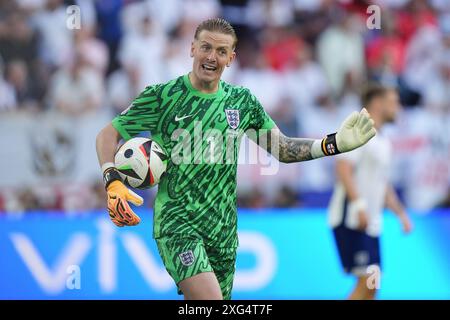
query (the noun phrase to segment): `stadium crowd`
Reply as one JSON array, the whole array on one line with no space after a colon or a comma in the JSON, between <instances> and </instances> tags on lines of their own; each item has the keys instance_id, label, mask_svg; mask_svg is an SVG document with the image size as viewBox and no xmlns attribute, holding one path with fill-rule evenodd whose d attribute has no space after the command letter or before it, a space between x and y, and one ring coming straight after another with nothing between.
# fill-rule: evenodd
<instances>
[{"instance_id":1,"label":"stadium crowd","mask_svg":"<svg viewBox=\"0 0 450 320\"><path fill-rule=\"evenodd\" d=\"M170 80L189 71L192 64L189 51L195 28L204 19L215 16L222 16L234 25L239 38L236 63L224 73L224 80L247 87L256 95L264 107L284 133L292 136L319 137L336 127L348 113L361 107L359 96L364 83L376 81L398 88L404 109L400 121L391 130L398 159L396 168L404 168L393 173L395 184L405 195L407 204L414 206L414 194L423 189L405 190L422 181L431 185L431 194L426 209L450 204L450 0L380 0L376 1L350 0L166 0L162 1L112 0L5 0L0 2L0 118L7 119L19 114L32 118L41 114L54 113L69 119L92 117L106 113L110 119L126 108L145 86ZM280 168L280 174L272 176L262 185L251 170L245 170L238 202L241 207L270 207L325 206L334 178L329 176L333 162L330 158L311 163ZM98 176L89 181L70 185L70 179L60 184L24 183L19 187L0 184L0 211L19 212L36 209L52 209L79 210L105 207L105 194ZM429 158L439 159L439 191L432 177L422 177L423 166ZM381 8L379 26L371 29L367 9L372 3ZM71 5L77 5L81 14L81 28L72 29L66 23L73 13ZM145 193L149 205L154 194L153 190Z\"/></svg>"}]
</instances>

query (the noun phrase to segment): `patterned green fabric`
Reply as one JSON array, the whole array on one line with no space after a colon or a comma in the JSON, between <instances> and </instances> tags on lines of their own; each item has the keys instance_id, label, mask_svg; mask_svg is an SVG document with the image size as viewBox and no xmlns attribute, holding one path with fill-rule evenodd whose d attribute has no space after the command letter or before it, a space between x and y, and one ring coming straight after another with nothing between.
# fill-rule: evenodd
<instances>
[{"instance_id":1,"label":"patterned green fabric","mask_svg":"<svg viewBox=\"0 0 450 320\"><path fill-rule=\"evenodd\" d=\"M170 157L166 173L161 179L154 207L154 226L153 235L156 239L168 235L176 234L182 237L191 236L202 239L206 245L218 248L236 248L238 244L237 234L236 185L237 162L240 140L243 134L250 130L271 130L275 124L266 113L258 101L247 89L231 85L221 81L217 92L212 94L204 94L192 87L187 74L167 83L147 87L133 102L129 108L111 122L125 140L129 139L145 131L149 131L153 139L161 145Z\"/></svg>"}]
</instances>

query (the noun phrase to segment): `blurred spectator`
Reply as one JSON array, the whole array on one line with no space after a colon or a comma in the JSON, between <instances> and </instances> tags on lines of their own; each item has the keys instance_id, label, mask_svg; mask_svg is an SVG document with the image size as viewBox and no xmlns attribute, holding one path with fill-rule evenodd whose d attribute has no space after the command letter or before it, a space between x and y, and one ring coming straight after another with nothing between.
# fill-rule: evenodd
<instances>
[{"instance_id":1,"label":"blurred spectator","mask_svg":"<svg viewBox=\"0 0 450 320\"><path fill-rule=\"evenodd\" d=\"M422 90L424 97L424 103L431 108L446 111L450 110L450 39L450 13L441 17L440 25L441 35L436 43L433 44L433 53L430 53L429 56L422 60L428 61L422 63L429 66L427 74L423 74L425 78L422 81Z\"/></svg>"},{"instance_id":2,"label":"blurred spectator","mask_svg":"<svg viewBox=\"0 0 450 320\"><path fill-rule=\"evenodd\" d=\"M221 0L221 16L232 24L235 29L237 35L239 39L243 39L248 32L249 34L249 25L247 25L251 22L247 20L248 6L249 0Z\"/></svg>"},{"instance_id":3,"label":"blurred spectator","mask_svg":"<svg viewBox=\"0 0 450 320\"><path fill-rule=\"evenodd\" d=\"M13 60L21 60L25 62L28 68L32 67L34 62L38 56L38 35L29 25L24 14L21 12L14 12L7 17L4 24L2 24L2 32L0 32L0 54L7 63Z\"/></svg>"},{"instance_id":4,"label":"blurred spectator","mask_svg":"<svg viewBox=\"0 0 450 320\"><path fill-rule=\"evenodd\" d=\"M347 74L351 73L353 78L360 82L364 77L365 68L364 49L364 44L362 36L358 30L359 26L357 25L353 15L346 15L342 12L336 12L337 24L333 25L326 29L319 39L317 45L318 58L327 76L333 93L336 97L340 96L344 85L344 81Z\"/></svg>"},{"instance_id":5,"label":"blurred spectator","mask_svg":"<svg viewBox=\"0 0 450 320\"><path fill-rule=\"evenodd\" d=\"M282 95L278 103L272 113L272 118L275 122L280 130L287 136L293 137L298 136L298 125L296 117L296 110L294 102L288 95Z\"/></svg>"},{"instance_id":6,"label":"blurred spectator","mask_svg":"<svg viewBox=\"0 0 450 320\"><path fill-rule=\"evenodd\" d=\"M188 0L70 0L2 0L0 4L0 56L4 61L0 66L0 111L11 110L0 115L0 129L5 139L16 125L23 133L35 119L19 110L34 110L42 112L44 106L68 115L67 122L77 125L81 115L85 123L99 123L124 110L145 86L166 81L190 71L192 64L189 51L195 29L201 19L222 15L233 23L238 35L237 59L223 75L224 80L250 89L285 134L319 138L335 129L348 113L361 107L358 93L362 84L371 79L398 86L404 106L421 106L404 112L402 122L395 125L396 137L406 137L396 144L400 150L396 170L398 187L402 188L409 205L421 209L434 207L445 198L450 174L448 159L449 141L450 74L450 2L445 0L319 0ZM282 165L269 184L265 184L259 165L241 166L239 203L246 207L289 206L298 190L317 200L317 193L326 193L334 181L332 159L324 159L318 162L303 163L297 167ZM87 172L70 192L57 187L49 193L57 193L57 200L45 204L32 200L36 195L32 182L23 189L16 189L0 180L4 209L16 211L41 208L65 208L74 209L104 207L101 184L92 185ZM382 30L370 30L365 27L366 9L369 4L381 5ZM66 27L67 5L78 4L81 9L81 30L70 30ZM29 152L29 136L19 135L16 130L13 134L22 160ZM77 140L83 147L83 168L89 167L86 163L95 163L96 155L88 155L92 148ZM51 143L51 139L43 139L40 150ZM86 190L94 190L99 199L92 198ZM83 127L83 134L90 135L89 130ZM39 153L33 149L34 161ZM39 121L43 131L47 125Z\"/></svg>"},{"instance_id":7,"label":"blurred spectator","mask_svg":"<svg viewBox=\"0 0 450 320\"><path fill-rule=\"evenodd\" d=\"M119 58L122 65L132 79L135 77L137 78L137 86L140 92L147 86L165 81L163 65L163 58L166 48L166 38L165 34L161 32L158 25L148 15L141 20L138 30L135 32L131 32L126 34L121 44L119 54Z\"/></svg>"},{"instance_id":8,"label":"blurred spectator","mask_svg":"<svg viewBox=\"0 0 450 320\"><path fill-rule=\"evenodd\" d=\"M126 3L123 7L120 12L120 18L122 30L122 34L127 34L139 32L142 22L146 18L150 18L155 22L154 16L153 16L147 1L131 1Z\"/></svg>"},{"instance_id":9,"label":"blurred spectator","mask_svg":"<svg viewBox=\"0 0 450 320\"><path fill-rule=\"evenodd\" d=\"M418 93L422 96L424 93L424 89L431 79L435 78L438 72L440 61L440 50L436 50L436 48L441 48L441 37L436 27L428 25L418 29L416 33L411 37L406 50L406 57L404 75L405 84L412 90ZM417 104L417 101L413 101L404 101L408 104Z\"/></svg>"},{"instance_id":10,"label":"blurred spectator","mask_svg":"<svg viewBox=\"0 0 450 320\"><path fill-rule=\"evenodd\" d=\"M95 1L89 0L70 0L69 2L66 0L66 4L73 4L79 6L80 11L81 15L80 17L81 19L81 29L79 29L79 30L87 28L87 29L96 31L94 30L97 26L97 15L95 5Z\"/></svg>"},{"instance_id":11,"label":"blurred spectator","mask_svg":"<svg viewBox=\"0 0 450 320\"><path fill-rule=\"evenodd\" d=\"M382 23L381 34L378 34L367 43L367 48L366 52L367 56L367 66L369 70L369 77L374 80L388 85L394 86L398 83L400 74L403 71L405 55L405 44L395 28L396 24L395 17L388 12L382 16Z\"/></svg>"},{"instance_id":12,"label":"blurred spectator","mask_svg":"<svg viewBox=\"0 0 450 320\"><path fill-rule=\"evenodd\" d=\"M48 80L47 72L39 56L39 45L40 38L37 32L31 28L29 20L23 12L19 11L15 11L6 18L4 25L0 22L0 54L4 59L6 64L12 61L23 61L26 65L27 81L32 83L35 91L36 97L39 101L43 98Z\"/></svg>"},{"instance_id":13,"label":"blurred spectator","mask_svg":"<svg viewBox=\"0 0 450 320\"><path fill-rule=\"evenodd\" d=\"M347 73L344 79L344 84L341 93L336 102L339 107L349 112L352 110L358 110L362 107L361 102L360 96L362 84L360 79L356 77L354 73Z\"/></svg>"},{"instance_id":14,"label":"blurred spectator","mask_svg":"<svg viewBox=\"0 0 450 320\"><path fill-rule=\"evenodd\" d=\"M40 107L37 98L36 82L32 81L28 71L27 66L24 61L18 60L14 60L9 63L6 67L6 78L9 83L12 87L14 91L15 99L18 109L24 109L37 111Z\"/></svg>"},{"instance_id":15,"label":"blurred spectator","mask_svg":"<svg viewBox=\"0 0 450 320\"><path fill-rule=\"evenodd\" d=\"M424 86L424 102L427 107L433 109L439 113L446 113L450 111L450 55L448 56L444 56L437 66L437 72L435 76L428 78L428 82Z\"/></svg>"},{"instance_id":16,"label":"blurred spectator","mask_svg":"<svg viewBox=\"0 0 450 320\"><path fill-rule=\"evenodd\" d=\"M97 36L107 45L109 52L109 65L107 71L108 74L119 67L119 63L117 59L117 53L122 36L122 26L120 18L121 11L123 8L125 0L95 0L96 19L98 24Z\"/></svg>"},{"instance_id":17,"label":"blurred spectator","mask_svg":"<svg viewBox=\"0 0 450 320\"><path fill-rule=\"evenodd\" d=\"M294 10L292 1L288 0L251 0L248 4L247 16L247 20L249 24L256 28L267 27L280 27L290 25L292 25L293 20L294 16L293 14Z\"/></svg>"},{"instance_id":18,"label":"blurred spectator","mask_svg":"<svg viewBox=\"0 0 450 320\"><path fill-rule=\"evenodd\" d=\"M285 208L300 207L300 202L298 198L297 192L288 186L282 186L278 192L275 198L273 203L273 207L280 208Z\"/></svg>"},{"instance_id":19,"label":"blurred spectator","mask_svg":"<svg viewBox=\"0 0 450 320\"><path fill-rule=\"evenodd\" d=\"M239 84L249 89L258 99L268 113L270 114L276 107L280 98L283 94L283 87L281 75L272 69L268 67L265 57L261 52L253 51L253 57L252 64L246 68L242 69L238 76Z\"/></svg>"},{"instance_id":20,"label":"blurred spectator","mask_svg":"<svg viewBox=\"0 0 450 320\"><path fill-rule=\"evenodd\" d=\"M39 200L32 190L33 189L27 188L25 188L19 192L18 201L21 207L18 211L20 211L35 210L40 208L40 205Z\"/></svg>"},{"instance_id":21,"label":"blurred spectator","mask_svg":"<svg viewBox=\"0 0 450 320\"><path fill-rule=\"evenodd\" d=\"M297 52L296 59L294 63L294 67L288 70L284 76L284 82L289 95L297 107L296 116L299 122L303 112L309 110L317 106L323 96L328 95L330 88L326 77L322 68L313 58L312 48L309 45L305 44L301 50Z\"/></svg>"},{"instance_id":22,"label":"blurred spectator","mask_svg":"<svg viewBox=\"0 0 450 320\"><path fill-rule=\"evenodd\" d=\"M68 29L66 25L67 15L63 0L48 0L46 4L45 10L36 12L32 17L33 24L37 29L42 37L42 41L40 44L40 56L46 64L53 68L62 66L68 63L73 47L72 31Z\"/></svg>"},{"instance_id":23,"label":"blurred spectator","mask_svg":"<svg viewBox=\"0 0 450 320\"><path fill-rule=\"evenodd\" d=\"M435 14L432 8L429 4L429 1L419 0L409 0L401 10L397 11L396 26L395 28L397 29L399 34L405 42L408 42L412 36L416 33L418 29L428 25L436 25L437 23Z\"/></svg>"},{"instance_id":24,"label":"blurred spectator","mask_svg":"<svg viewBox=\"0 0 450 320\"><path fill-rule=\"evenodd\" d=\"M64 210L63 206L64 198L57 186L47 185L44 186L40 185L34 185L30 193L31 199L36 198L37 200L37 205L35 209L50 210Z\"/></svg>"},{"instance_id":25,"label":"blurred spectator","mask_svg":"<svg viewBox=\"0 0 450 320\"><path fill-rule=\"evenodd\" d=\"M0 55L0 112L10 110L12 110L16 108L17 104L15 96L14 89L11 84L7 82L4 78L4 67L3 62Z\"/></svg>"},{"instance_id":26,"label":"blurred spectator","mask_svg":"<svg viewBox=\"0 0 450 320\"><path fill-rule=\"evenodd\" d=\"M62 208L58 206L60 198L58 192L51 187L37 186L26 186L11 192L2 193L5 197L4 201L4 205L7 211L14 213L22 213L27 211L36 210L57 210Z\"/></svg>"},{"instance_id":27,"label":"blurred spectator","mask_svg":"<svg viewBox=\"0 0 450 320\"><path fill-rule=\"evenodd\" d=\"M192 59L189 54L191 45L197 24L197 22L183 18L173 31L167 44L167 47L164 58L166 66L165 71L165 80L170 80L182 74L189 72L192 66Z\"/></svg>"},{"instance_id":28,"label":"blurred spectator","mask_svg":"<svg viewBox=\"0 0 450 320\"><path fill-rule=\"evenodd\" d=\"M182 17L188 20L197 22L197 24L204 20L218 16L220 12L219 0L183 0L181 4L182 11L183 13Z\"/></svg>"},{"instance_id":29,"label":"blurred spectator","mask_svg":"<svg viewBox=\"0 0 450 320\"><path fill-rule=\"evenodd\" d=\"M404 155L403 164L398 170L404 170L402 177L402 183L404 190L405 199L410 206L416 209L423 210L431 209L445 198L447 193L450 174L450 164L449 160L450 156L450 113L447 108L443 109L432 108L425 105L425 109L417 109L405 115L407 121L397 133L397 135L405 135L410 137L411 142L410 151Z\"/></svg>"},{"instance_id":30,"label":"blurred spectator","mask_svg":"<svg viewBox=\"0 0 450 320\"><path fill-rule=\"evenodd\" d=\"M137 95L139 91L137 77L130 78L128 73L123 69L121 68L111 73L107 80L106 86L108 103L111 108L112 114L113 116L123 111L130 105L133 100Z\"/></svg>"},{"instance_id":31,"label":"blurred spectator","mask_svg":"<svg viewBox=\"0 0 450 320\"><path fill-rule=\"evenodd\" d=\"M299 52L302 48L303 44L301 39L293 33L293 29L278 27L269 27L262 33L262 50L269 67L277 71L285 71L292 68L295 64Z\"/></svg>"},{"instance_id":32,"label":"blurred spectator","mask_svg":"<svg viewBox=\"0 0 450 320\"><path fill-rule=\"evenodd\" d=\"M75 50L81 53L82 58L87 64L98 72L103 78L106 73L109 62L109 57L108 50L106 46L103 42L98 39L94 37L94 28L83 26L81 29L74 31Z\"/></svg>"},{"instance_id":33,"label":"blurred spectator","mask_svg":"<svg viewBox=\"0 0 450 320\"><path fill-rule=\"evenodd\" d=\"M68 68L62 68L55 73L52 78L48 97L52 107L56 110L71 116L79 116L88 113L93 113L99 109L103 101L104 91L103 79L96 70L86 64L81 54L77 51L74 57Z\"/></svg>"},{"instance_id":34,"label":"blurred spectator","mask_svg":"<svg viewBox=\"0 0 450 320\"><path fill-rule=\"evenodd\" d=\"M332 0L323 0L319 1L313 0L294 0L295 14L295 23L303 39L310 44L315 45L319 36L321 35L326 28L330 26L331 22L330 18L333 14L336 6L336 3Z\"/></svg>"},{"instance_id":35,"label":"blurred spectator","mask_svg":"<svg viewBox=\"0 0 450 320\"><path fill-rule=\"evenodd\" d=\"M163 28L166 33L168 33L175 28L179 21L183 19L183 12L181 4L182 0L167 0L163 1L153 0L146 0L147 4L151 13L153 19L157 19L159 23Z\"/></svg>"}]
</instances>

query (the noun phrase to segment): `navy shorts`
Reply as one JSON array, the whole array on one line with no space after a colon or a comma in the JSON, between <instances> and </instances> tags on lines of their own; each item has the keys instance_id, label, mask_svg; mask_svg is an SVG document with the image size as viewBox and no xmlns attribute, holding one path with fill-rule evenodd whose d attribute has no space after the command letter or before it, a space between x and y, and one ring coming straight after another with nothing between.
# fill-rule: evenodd
<instances>
[{"instance_id":1,"label":"navy shorts","mask_svg":"<svg viewBox=\"0 0 450 320\"><path fill-rule=\"evenodd\" d=\"M333 229L334 236L342 265L346 273L351 273L357 276L361 276L368 275L367 271L367 267L371 265L377 265L381 268L379 241L379 237L372 237L358 230L352 230L342 225Z\"/></svg>"}]
</instances>

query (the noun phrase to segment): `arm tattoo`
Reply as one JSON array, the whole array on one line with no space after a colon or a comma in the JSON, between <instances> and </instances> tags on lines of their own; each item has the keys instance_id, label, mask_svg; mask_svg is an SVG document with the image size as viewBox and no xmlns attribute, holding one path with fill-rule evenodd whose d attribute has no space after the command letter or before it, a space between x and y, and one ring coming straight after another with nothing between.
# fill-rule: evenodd
<instances>
[{"instance_id":1,"label":"arm tattoo","mask_svg":"<svg viewBox=\"0 0 450 320\"><path fill-rule=\"evenodd\" d=\"M278 130L270 130L265 136L265 141L260 141L259 145L265 149L281 162L288 163L312 160L313 158L311 154L312 144L313 146L314 139L297 138L293 138L287 137Z\"/></svg>"},{"instance_id":2,"label":"arm tattoo","mask_svg":"<svg viewBox=\"0 0 450 320\"><path fill-rule=\"evenodd\" d=\"M314 140L312 139L296 138L292 138L281 135L279 145L279 161L287 163L305 161L313 159L311 153L311 148Z\"/></svg>"}]
</instances>

